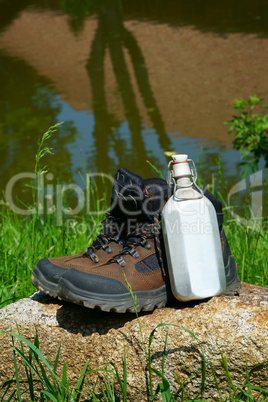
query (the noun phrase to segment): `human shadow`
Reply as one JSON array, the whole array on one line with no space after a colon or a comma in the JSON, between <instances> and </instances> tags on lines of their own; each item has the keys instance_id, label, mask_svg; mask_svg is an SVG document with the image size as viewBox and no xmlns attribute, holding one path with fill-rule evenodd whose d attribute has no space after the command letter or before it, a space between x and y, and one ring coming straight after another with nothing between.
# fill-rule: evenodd
<instances>
[{"instance_id":1,"label":"human shadow","mask_svg":"<svg viewBox=\"0 0 268 402\"><path fill-rule=\"evenodd\" d=\"M126 58L126 51L128 52L132 70L143 102L151 121L158 140L158 144L161 154L172 146L166 133L164 123L149 81L149 77L144 57L136 39L130 31L124 27L121 1L105 0L100 5L98 11L98 25L92 45L89 58L86 67L91 84L93 100L93 110L95 119L94 136L96 153L94 163L99 170L103 170L104 161L107 170L111 170L113 162L110 152L112 148L121 165L127 163L128 169L135 170L139 161L148 159L143 132L143 125L138 106L131 76ZM130 134L131 148L131 156L127 144L128 139L120 134L120 124L109 111L105 91L105 56L107 51L109 52L115 77L122 102ZM148 164L143 169L145 175L151 175L151 168ZM151 161L157 163L156 157Z\"/></svg>"}]
</instances>

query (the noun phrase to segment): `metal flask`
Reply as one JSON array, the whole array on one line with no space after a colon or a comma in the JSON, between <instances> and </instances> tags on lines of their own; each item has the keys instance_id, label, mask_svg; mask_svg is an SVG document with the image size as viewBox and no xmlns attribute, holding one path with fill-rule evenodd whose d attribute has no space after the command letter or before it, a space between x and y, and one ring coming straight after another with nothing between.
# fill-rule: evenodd
<instances>
[{"instance_id":1,"label":"metal flask","mask_svg":"<svg viewBox=\"0 0 268 402\"><path fill-rule=\"evenodd\" d=\"M181 301L187 301L208 298L222 293L226 288L226 281L223 258L216 212L213 205L210 200L205 197L202 190L196 184L197 175L194 163L187 155L180 154L172 156L172 161L168 164L174 168L170 171L170 176L174 183L174 194L170 198L164 207L162 213L162 225L164 242L172 291L174 296Z\"/></svg>"}]
</instances>

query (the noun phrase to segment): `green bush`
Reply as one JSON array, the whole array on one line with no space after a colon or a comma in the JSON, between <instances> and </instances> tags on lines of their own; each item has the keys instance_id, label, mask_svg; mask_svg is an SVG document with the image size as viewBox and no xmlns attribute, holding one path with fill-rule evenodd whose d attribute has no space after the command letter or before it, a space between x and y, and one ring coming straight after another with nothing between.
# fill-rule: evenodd
<instances>
[{"instance_id":1,"label":"green bush","mask_svg":"<svg viewBox=\"0 0 268 402\"><path fill-rule=\"evenodd\" d=\"M236 99L234 103L234 109L238 110L241 113L238 115L234 115L232 120L224 122L230 126L228 133L234 132L233 147L241 151L242 153L241 161L240 165L248 167L243 174L244 177L249 171L252 173L257 170L260 158L264 156L265 162L265 166L268 167L268 114L264 114L262 109L261 113L253 113L254 109L261 104L261 108L268 108L268 105L263 105L264 98L258 98L256 94L255 96L250 96L248 100L240 99Z\"/></svg>"}]
</instances>

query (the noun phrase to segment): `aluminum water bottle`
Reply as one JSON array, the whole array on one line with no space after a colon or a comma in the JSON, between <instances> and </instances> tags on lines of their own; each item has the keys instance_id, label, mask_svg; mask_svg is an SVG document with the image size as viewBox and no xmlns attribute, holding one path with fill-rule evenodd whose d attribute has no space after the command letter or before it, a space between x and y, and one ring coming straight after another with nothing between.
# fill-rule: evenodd
<instances>
[{"instance_id":1,"label":"aluminum water bottle","mask_svg":"<svg viewBox=\"0 0 268 402\"><path fill-rule=\"evenodd\" d=\"M164 207L162 213L162 220L163 235L167 259L171 287L173 294L178 300L186 301L206 298L221 294L226 288L226 281L223 258L216 212L212 203L203 195L203 191L197 186L196 181L197 176L195 166L192 160L188 159L188 155L173 155L169 167L172 163L173 170L171 176L174 183L174 194L168 201ZM191 161L193 169L188 165Z\"/></svg>"}]
</instances>

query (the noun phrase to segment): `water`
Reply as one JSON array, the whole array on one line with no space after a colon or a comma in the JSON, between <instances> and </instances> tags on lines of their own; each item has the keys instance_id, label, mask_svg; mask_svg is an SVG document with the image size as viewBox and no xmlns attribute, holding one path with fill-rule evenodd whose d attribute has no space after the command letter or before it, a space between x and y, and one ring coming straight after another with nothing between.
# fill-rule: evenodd
<instances>
[{"instance_id":1,"label":"water","mask_svg":"<svg viewBox=\"0 0 268 402\"><path fill-rule=\"evenodd\" d=\"M3 192L9 180L16 174L23 172L33 172L38 140L48 127L58 122L65 122L49 144L54 148L54 155L43 159L56 181L80 181L80 173L85 171L113 173L122 165L147 178L156 174L147 160L164 172L170 158L163 154L167 151L187 154L197 162L202 154L204 181L210 184L212 172L217 176L217 158L221 158L224 177L229 188L242 178L239 166L240 153L232 149L232 138L223 122L232 118L234 98L245 98L255 93L268 99L268 2L260 0L254 2L233 0L216 2L210 0L120 1L110 0L94 2L27 1L11 2L0 2L0 132L0 187ZM29 190L21 183L13 190L19 198L27 198Z\"/></svg>"}]
</instances>

